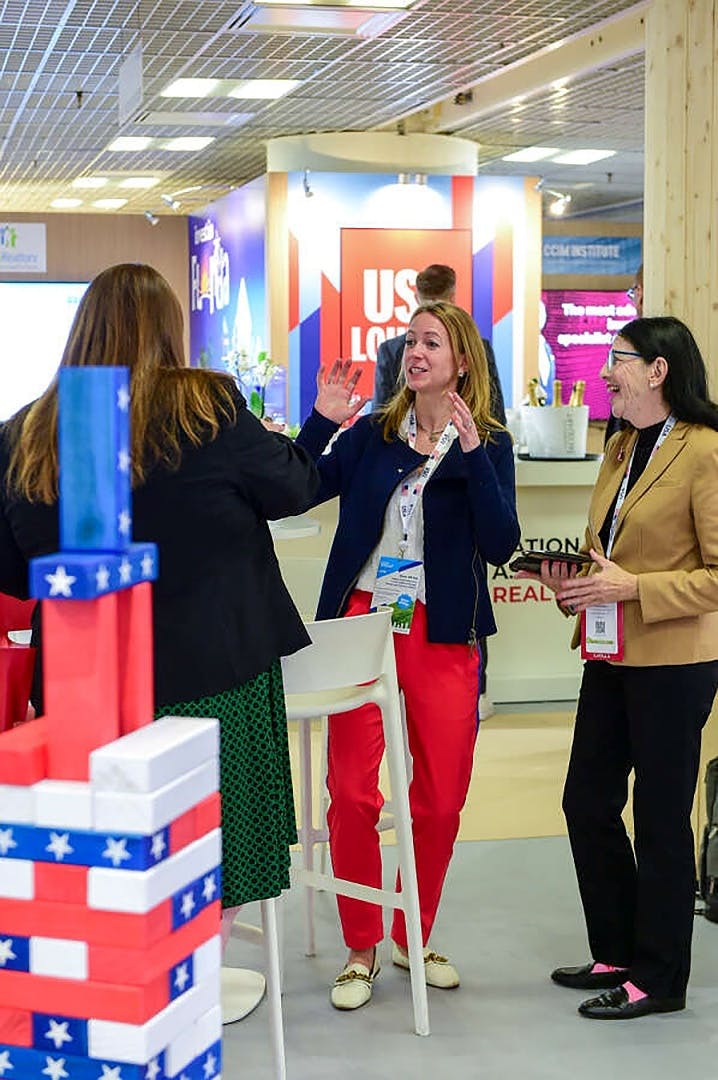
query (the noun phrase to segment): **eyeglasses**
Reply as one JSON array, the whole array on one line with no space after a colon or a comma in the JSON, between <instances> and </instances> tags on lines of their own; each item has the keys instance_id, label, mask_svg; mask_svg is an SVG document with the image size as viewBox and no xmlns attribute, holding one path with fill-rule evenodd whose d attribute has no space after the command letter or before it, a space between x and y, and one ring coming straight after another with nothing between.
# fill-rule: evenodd
<instances>
[{"instance_id":1,"label":"eyeglasses","mask_svg":"<svg viewBox=\"0 0 718 1080\"><path fill-rule=\"evenodd\" d=\"M612 347L609 351L606 362L606 366L609 371L617 364L627 362L626 358L641 358L641 354L637 352L622 350L617 350Z\"/></svg>"}]
</instances>

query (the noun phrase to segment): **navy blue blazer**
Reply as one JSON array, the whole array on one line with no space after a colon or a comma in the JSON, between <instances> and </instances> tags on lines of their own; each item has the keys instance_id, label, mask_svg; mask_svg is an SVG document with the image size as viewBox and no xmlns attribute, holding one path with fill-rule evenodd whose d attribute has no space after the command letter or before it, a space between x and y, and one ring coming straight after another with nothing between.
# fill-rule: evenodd
<instances>
[{"instance_id":1,"label":"navy blue blazer","mask_svg":"<svg viewBox=\"0 0 718 1080\"><path fill-rule=\"evenodd\" d=\"M465 455L456 439L427 484L423 496L425 577L428 636L431 642L468 643L497 632L485 575L485 563L502 564L514 553L520 534L515 502L514 459L510 435L498 430L482 445ZM296 439L314 457L322 480L314 504L339 495L340 503L339 519L320 596L317 617L323 619L338 617L345 611L350 593L381 536L387 504L401 479L427 460L398 437L386 443L376 413L362 418L337 438L328 454L322 453L337 427L314 410Z\"/></svg>"}]
</instances>

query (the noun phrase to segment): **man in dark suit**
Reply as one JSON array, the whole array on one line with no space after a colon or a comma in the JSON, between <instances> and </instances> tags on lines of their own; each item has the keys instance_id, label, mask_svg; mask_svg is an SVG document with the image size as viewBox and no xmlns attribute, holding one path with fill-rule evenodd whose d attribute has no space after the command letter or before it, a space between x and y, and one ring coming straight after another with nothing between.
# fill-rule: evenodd
<instances>
[{"instance_id":1,"label":"man in dark suit","mask_svg":"<svg viewBox=\"0 0 718 1080\"><path fill-rule=\"evenodd\" d=\"M373 408L377 408L387 402L394 393L400 370L406 334L384 341L379 347L376 362ZM444 264L431 264L418 273L416 280L416 296L419 304L437 300L444 300L454 303L456 294L456 275L454 269ZM504 402L493 350L490 341L482 339L486 353L489 373L492 415L502 423L506 422Z\"/></svg>"},{"instance_id":2,"label":"man in dark suit","mask_svg":"<svg viewBox=\"0 0 718 1080\"><path fill-rule=\"evenodd\" d=\"M394 393L401 368L401 364L406 334L384 341L379 347L377 354L373 408L377 408L387 402ZM419 304L439 300L445 300L454 303L456 294L456 275L454 269L444 264L431 264L417 274L416 283L416 296ZM506 421L504 401L492 346L488 340L482 339L487 359L490 388L491 415L504 425ZM485 719L494 713L494 707L487 693L486 677L488 654L486 638L481 638L479 642L482 660L479 711L481 719Z\"/></svg>"}]
</instances>

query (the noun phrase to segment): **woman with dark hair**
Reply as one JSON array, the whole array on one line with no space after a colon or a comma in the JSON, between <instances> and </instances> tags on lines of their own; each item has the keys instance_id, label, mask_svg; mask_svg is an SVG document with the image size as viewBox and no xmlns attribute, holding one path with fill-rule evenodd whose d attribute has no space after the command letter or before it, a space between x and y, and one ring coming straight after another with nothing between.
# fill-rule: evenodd
<instances>
[{"instance_id":1,"label":"woman with dark hair","mask_svg":"<svg viewBox=\"0 0 718 1080\"><path fill-rule=\"evenodd\" d=\"M289 845L296 841L280 658L303 647L309 640L281 578L266 520L306 510L319 483L318 473L308 454L283 436L271 433L251 414L229 374L186 367L181 306L166 280L149 265L127 264L110 267L95 278L80 302L60 366L125 365L130 369L130 409L134 539L158 543L160 576L153 589L156 714L219 717L223 839L223 937L227 940L237 906L251 900L272 897L288 886ZM58 550L57 377L44 394L0 428L0 591L26 598L28 560ZM32 703L42 712L41 681L38 677Z\"/></svg>"},{"instance_id":2,"label":"woman with dark hair","mask_svg":"<svg viewBox=\"0 0 718 1080\"><path fill-rule=\"evenodd\" d=\"M702 729L710 713L718 684L718 407L708 396L705 365L690 329L673 317L635 319L619 331L601 375L612 398L612 410L627 426L609 442L591 501L584 549L592 556L588 572L571 578L555 564L543 563L541 578L564 610L581 613L572 645L580 643L585 663L563 802L593 958L584 966L556 969L551 976L558 985L603 992L581 1004L578 1012L593 1019L626 1019L684 1009L689 976L695 881L694 844L690 818L699 762ZM630 771L634 771L633 804L634 840L632 846L622 820Z\"/></svg>"},{"instance_id":3,"label":"woman with dark hair","mask_svg":"<svg viewBox=\"0 0 718 1080\"><path fill-rule=\"evenodd\" d=\"M325 377L321 372L315 409L297 439L315 456L322 480L317 502L340 495L339 521L319 601L319 619L364 614L371 608L381 559L410 565L413 585L401 584L396 599L402 613L394 636L399 684L404 693L408 739L414 768L409 797L412 816L427 984L444 989L459 986L459 975L454 965L428 945L470 779L478 721L480 661L477 639L496 631L485 574L485 563L501 564L513 553L520 534L515 507L513 455L510 436L491 415L488 369L483 344L471 316L448 301L422 303L413 314L406 336L401 386L382 410L358 421L335 441L329 454L321 453L338 427L364 404L352 398L357 375L350 375L351 363L338 363ZM376 827L382 803L377 780L384 745L380 713L373 705L329 725L329 829L333 868L336 876L374 886L381 886L381 855ZM349 956L330 993L334 1007L353 1010L369 1002L379 965L377 945L383 937L382 910L375 905L339 897L339 912ZM406 931L402 912L397 911L391 931L393 964L408 970Z\"/></svg>"}]
</instances>

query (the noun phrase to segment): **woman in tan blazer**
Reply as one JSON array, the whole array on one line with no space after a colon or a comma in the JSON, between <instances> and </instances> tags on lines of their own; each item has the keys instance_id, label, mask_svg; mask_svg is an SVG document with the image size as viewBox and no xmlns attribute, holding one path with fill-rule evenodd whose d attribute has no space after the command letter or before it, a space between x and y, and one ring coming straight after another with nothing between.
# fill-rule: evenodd
<instances>
[{"instance_id":1,"label":"woman in tan blazer","mask_svg":"<svg viewBox=\"0 0 718 1080\"><path fill-rule=\"evenodd\" d=\"M601 374L612 398L612 413L627 426L610 440L591 500L585 546L592 560L588 571L572 577L556 564L543 563L541 576L563 609L580 615L572 645L578 646L583 630L585 663L563 803L593 959L584 966L554 970L551 978L560 985L604 992L579 1005L581 1015L601 1019L626 1019L683 1009L689 972L695 884L694 846L690 818L699 762L701 732L711 710L718 683L718 406L709 399L704 362L689 329L674 317L636 319L620 331ZM631 769L635 776L633 795L634 841L632 846L621 818Z\"/></svg>"}]
</instances>

